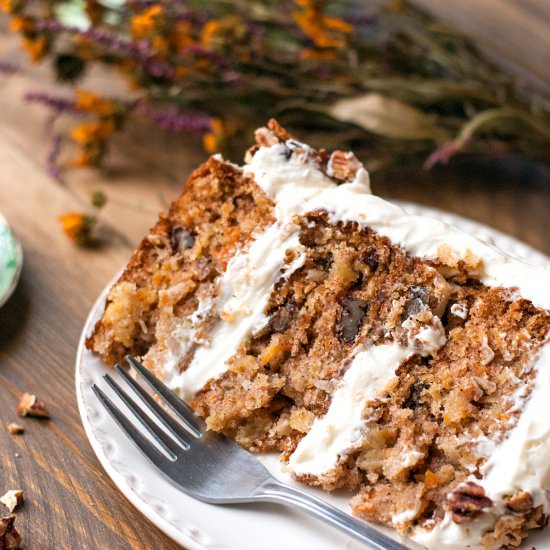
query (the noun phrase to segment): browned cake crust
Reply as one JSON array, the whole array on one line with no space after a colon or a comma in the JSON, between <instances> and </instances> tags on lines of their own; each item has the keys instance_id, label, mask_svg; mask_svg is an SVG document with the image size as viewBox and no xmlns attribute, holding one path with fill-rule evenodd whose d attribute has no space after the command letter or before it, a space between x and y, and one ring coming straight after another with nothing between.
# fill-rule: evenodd
<instances>
[{"instance_id":1,"label":"browned cake crust","mask_svg":"<svg viewBox=\"0 0 550 550\"><path fill-rule=\"evenodd\" d=\"M229 258L249 240L253 232L272 222L271 203L261 190L232 165L212 157L207 162L192 173L181 194L171 206L167 214L160 214L158 221L133 254L126 268L109 293L103 316L86 342L87 347L98 353L106 363L111 365L122 360L126 354L143 356L155 342L155 327L160 317L162 307L169 307L173 315L179 316L195 309L197 287L211 287L217 276L224 271ZM171 293L162 292L171 289Z\"/></svg>"},{"instance_id":2,"label":"browned cake crust","mask_svg":"<svg viewBox=\"0 0 550 550\"><path fill-rule=\"evenodd\" d=\"M435 351L424 352L422 347L401 365L390 388L367 404L363 412L366 436L359 447L342 456L333 471L323 477L303 476L302 480L330 491L342 487L353 490L352 509L360 517L408 531L416 527L433 528L449 511L457 524L469 523L493 505L478 484L467 480L473 475L479 477L487 456L478 452L477 443L484 440L499 443L516 423L521 411L512 407L520 387L528 397L535 374L530 366L537 351L549 339L550 315L510 289L486 287L474 278L481 259L470 256L458 260L442 253L438 262L411 256L403 248L356 222L332 223L325 211L315 211L295 218L305 257L302 265L288 277L281 277L275 284L264 312L269 322L240 344L225 373L208 383L193 397L192 406L213 430L223 432L254 452L279 451L286 460L317 419L329 409L336 386L350 365L350 355L357 341L372 345L407 341L423 327L432 327L446 342ZM160 376L175 334L190 323L200 304L217 297L217 281L236 252L246 251L255 236L275 221L274 203L241 169L213 157L191 175L181 195L145 237L108 296L104 314L85 344L111 365L127 354L145 357L145 364ZM541 527L548 520L526 491L506 496L507 510L482 537L485 548L518 548L528 529ZM330 158L323 150L309 152L338 184L352 179L360 164L348 153L336 152ZM181 372L187 368L197 345L206 340L217 319L213 311L198 315L198 330L194 342L176 364ZM256 134L259 147L285 142L290 136L274 122ZM406 512L406 519L396 525L393 519ZM299 147L289 154L304 154ZM286 264L296 259L289 253Z\"/></svg>"}]
</instances>

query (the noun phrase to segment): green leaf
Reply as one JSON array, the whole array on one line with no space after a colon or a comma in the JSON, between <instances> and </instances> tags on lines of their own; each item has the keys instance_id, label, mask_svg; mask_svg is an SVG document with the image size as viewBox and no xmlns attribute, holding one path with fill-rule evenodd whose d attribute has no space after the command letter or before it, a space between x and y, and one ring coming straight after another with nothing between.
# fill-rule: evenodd
<instances>
[{"instance_id":1,"label":"green leaf","mask_svg":"<svg viewBox=\"0 0 550 550\"><path fill-rule=\"evenodd\" d=\"M72 1L58 3L54 8L56 18L63 24L69 27L73 27L78 29L81 31L85 31L90 27L90 22L86 12L86 5L84 0L70 0Z\"/></svg>"},{"instance_id":2,"label":"green leaf","mask_svg":"<svg viewBox=\"0 0 550 550\"><path fill-rule=\"evenodd\" d=\"M446 142L450 137L447 131L437 125L432 117L413 107L397 100L375 93L371 93L350 99L344 99L336 102L328 110L328 114L338 120L354 124L372 133L389 138L395 138L409 140L431 140L437 143Z\"/></svg>"}]
</instances>

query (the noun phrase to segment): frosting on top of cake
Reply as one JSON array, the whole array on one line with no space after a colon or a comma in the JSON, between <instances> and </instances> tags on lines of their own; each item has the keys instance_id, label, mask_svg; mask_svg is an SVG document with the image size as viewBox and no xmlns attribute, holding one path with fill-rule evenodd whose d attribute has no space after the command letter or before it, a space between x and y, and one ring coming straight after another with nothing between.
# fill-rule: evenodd
<instances>
[{"instance_id":1,"label":"frosting on top of cake","mask_svg":"<svg viewBox=\"0 0 550 550\"><path fill-rule=\"evenodd\" d=\"M518 288L521 295L540 307L550 310L550 288L547 271L529 265L459 229L436 219L408 214L400 207L371 194L368 174L363 168L359 169L353 181L339 185L321 170L314 157L306 154L288 156L288 149L296 147L296 141L278 144L269 147L260 147L243 171L252 174L256 182L274 201L278 219L317 210L327 210L331 222L356 222L364 227L368 227L399 245L413 255L433 260L448 260L450 256L456 260L477 258L481 263L475 274L480 281L491 287ZM299 144L305 152L310 148L306 145Z\"/></svg>"}]
</instances>

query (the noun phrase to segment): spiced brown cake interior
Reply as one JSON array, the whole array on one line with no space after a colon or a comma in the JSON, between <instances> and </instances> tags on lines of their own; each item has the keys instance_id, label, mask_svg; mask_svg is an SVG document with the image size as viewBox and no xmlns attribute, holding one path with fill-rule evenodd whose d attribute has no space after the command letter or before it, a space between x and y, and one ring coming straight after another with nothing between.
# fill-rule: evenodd
<instances>
[{"instance_id":1,"label":"spiced brown cake interior","mask_svg":"<svg viewBox=\"0 0 550 550\"><path fill-rule=\"evenodd\" d=\"M256 132L257 145L250 149L242 169L214 156L192 174L182 193L138 247L122 276L110 291L104 314L86 344L111 365L128 354L142 356L146 365L183 396L214 430L223 432L254 452L277 451L295 477L330 491L342 487L352 490L351 510L361 518L396 528L427 547L517 548L529 530L543 527L547 521L550 462L550 420L545 412L550 396L549 312L550 296L547 273L533 268L440 221L413 216L370 193L367 173L352 153L316 151L292 138L274 121Z\"/></svg>"}]
</instances>

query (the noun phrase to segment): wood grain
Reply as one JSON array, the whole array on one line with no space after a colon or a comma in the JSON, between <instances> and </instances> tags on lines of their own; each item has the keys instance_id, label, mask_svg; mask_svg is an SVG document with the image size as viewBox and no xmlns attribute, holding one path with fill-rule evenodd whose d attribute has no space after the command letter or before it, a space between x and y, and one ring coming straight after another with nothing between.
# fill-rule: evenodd
<instances>
[{"instance_id":1,"label":"wood grain","mask_svg":"<svg viewBox=\"0 0 550 550\"><path fill-rule=\"evenodd\" d=\"M0 491L22 487L28 500L18 515L17 524L25 537L27 550L92 549L171 549L177 547L128 503L101 468L85 436L75 403L74 364L76 347L83 322L98 293L127 260L132 247L155 220L156 213L175 196L190 170L206 157L198 145L135 126L116 141L105 171L82 170L69 173L64 185L51 180L44 170L50 132L45 126L47 115L40 107L26 105L21 98L25 91L48 88L49 75L40 68L0 79L1 108L0 121L0 208L10 221L25 249L25 265L20 285L11 300L0 311ZM417 169L403 167L382 180L375 180L373 187L381 195L423 203L465 215L511 233L549 254L550 173L544 167L514 162L479 163L471 161L427 174ZM61 232L56 217L63 212L88 208L90 190L104 189L110 198L101 219L112 232L107 244L98 250L85 250L74 247ZM14 420L17 397L21 391L36 393L47 402L52 414L51 421L24 420L26 434L14 437L7 434L6 425ZM15 40L0 35L0 55L16 60L20 54ZM104 75L92 74L89 80L99 86L107 86Z\"/></svg>"}]
</instances>

